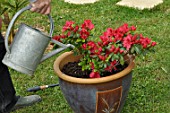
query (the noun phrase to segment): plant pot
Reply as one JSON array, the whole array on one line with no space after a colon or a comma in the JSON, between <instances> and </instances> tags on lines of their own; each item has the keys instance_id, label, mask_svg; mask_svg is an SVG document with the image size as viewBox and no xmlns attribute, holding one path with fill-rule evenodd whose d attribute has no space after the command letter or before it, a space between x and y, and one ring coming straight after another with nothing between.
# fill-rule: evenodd
<instances>
[{"instance_id":1,"label":"plant pot","mask_svg":"<svg viewBox=\"0 0 170 113\"><path fill-rule=\"evenodd\" d=\"M132 58L129 58L128 67L126 68L122 71L116 74L105 77L99 78L89 79L91 78L77 78L69 76L61 72L61 70L66 63L70 62L77 61L82 57L80 56L74 56L72 52L66 52L61 55L55 60L54 65L54 70L56 74L57 74L59 78L59 82L61 90L65 98L72 109L75 113L120 113L123 106L125 102L126 97L127 97L131 82L132 76L132 70L134 67L134 63Z\"/></svg>"}]
</instances>

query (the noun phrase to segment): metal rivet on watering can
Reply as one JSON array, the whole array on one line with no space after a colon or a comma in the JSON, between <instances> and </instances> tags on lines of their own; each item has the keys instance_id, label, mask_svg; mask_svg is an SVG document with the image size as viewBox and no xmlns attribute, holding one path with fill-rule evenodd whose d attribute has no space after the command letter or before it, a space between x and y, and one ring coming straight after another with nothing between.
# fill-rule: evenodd
<instances>
[{"instance_id":1,"label":"metal rivet on watering can","mask_svg":"<svg viewBox=\"0 0 170 113\"><path fill-rule=\"evenodd\" d=\"M7 52L2 61L4 64L22 73L28 74L29 75L33 75L33 74L36 69L38 65L38 64L56 54L59 52L64 50L69 47L74 48L74 46L70 44L65 45L51 38L52 36L54 27L52 18L49 14L48 17L50 21L50 35L48 36L46 35L42 32L25 24L21 24L14 38L14 40L10 46L9 48L8 45L8 39L10 32L11 29L17 17L23 12L30 9L32 6L30 5L25 7L16 13L12 19L8 27L5 38L5 47ZM44 52L48 45L50 41L60 46L60 48L56 49L45 55L44 56Z\"/></svg>"}]
</instances>

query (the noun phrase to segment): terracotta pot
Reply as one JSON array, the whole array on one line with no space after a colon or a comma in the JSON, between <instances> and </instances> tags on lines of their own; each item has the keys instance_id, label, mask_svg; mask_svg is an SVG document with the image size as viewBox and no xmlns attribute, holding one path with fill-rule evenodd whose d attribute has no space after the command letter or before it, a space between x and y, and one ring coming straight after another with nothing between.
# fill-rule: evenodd
<instances>
[{"instance_id":1,"label":"terracotta pot","mask_svg":"<svg viewBox=\"0 0 170 113\"><path fill-rule=\"evenodd\" d=\"M61 70L66 63L71 62L79 60L81 56L74 56L72 52L66 52L61 55L55 60L54 65L54 70L56 74L57 74L59 78L59 82L61 90L62 91L65 98L72 109L75 113L120 113L123 106L129 90L131 82L132 76L132 69L134 68L134 64L133 59L129 58L128 67L126 68L122 71L116 74L105 77L99 78L90 79L81 78L77 78L69 76L61 72Z\"/></svg>"}]
</instances>

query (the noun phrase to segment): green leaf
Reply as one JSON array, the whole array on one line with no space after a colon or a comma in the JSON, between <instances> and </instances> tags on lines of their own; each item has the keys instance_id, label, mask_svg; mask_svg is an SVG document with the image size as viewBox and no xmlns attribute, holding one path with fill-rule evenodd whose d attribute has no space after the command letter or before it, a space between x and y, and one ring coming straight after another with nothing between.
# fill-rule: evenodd
<instances>
[{"instance_id":1,"label":"green leaf","mask_svg":"<svg viewBox=\"0 0 170 113\"><path fill-rule=\"evenodd\" d=\"M19 1L18 8L24 7L25 6L29 3L28 0L21 0L23 1Z\"/></svg>"},{"instance_id":2,"label":"green leaf","mask_svg":"<svg viewBox=\"0 0 170 113\"><path fill-rule=\"evenodd\" d=\"M74 36L79 37L80 37L80 34L77 34Z\"/></svg>"},{"instance_id":3,"label":"green leaf","mask_svg":"<svg viewBox=\"0 0 170 113\"><path fill-rule=\"evenodd\" d=\"M130 53L134 53L135 51L135 50L133 45L130 51Z\"/></svg>"},{"instance_id":4,"label":"green leaf","mask_svg":"<svg viewBox=\"0 0 170 113\"><path fill-rule=\"evenodd\" d=\"M120 56L120 64L123 65L124 65L124 60L123 56Z\"/></svg>"},{"instance_id":5,"label":"green leaf","mask_svg":"<svg viewBox=\"0 0 170 113\"><path fill-rule=\"evenodd\" d=\"M119 55L115 54L114 55L114 59L118 59L117 60L119 59Z\"/></svg>"},{"instance_id":6,"label":"green leaf","mask_svg":"<svg viewBox=\"0 0 170 113\"><path fill-rule=\"evenodd\" d=\"M108 67L107 66L107 64L104 64L104 68Z\"/></svg>"},{"instance_id":7,"label":"green leaf","mask_svg":"<svg viewBox=\"0 0 170 113\"><path fill-rule=\"evenodd\" d=\"M9 9L7 8L3 8L5 9L1 9L0 14L0 15L5 14L3 13Z\"/></svg>"},{"instance_id":8,"label":"green leaf","mask_svg":"<svg viewBox=\"0 0 170 113\"><path fill-rule=\"evenodd\" d=\"M105 61L108 62L111 58L113 54L109 54L109 55Z\"/></svg>"},{"instance_id":9,"label":"green leaf","mask_svg":"<svg viewBox=\"0 0 170 113\"><path fill-rule=\"evenodd\" d=\"M85 42L87 40L82 40L82 42Z\"/></svg>"},{"instance_id":10,"label":"green leaf","mask_svg":"<svg viewBox=\"0 0 170 113\"><path fill-rule=\"evenodd\" d=\"M134 48L137 54L140 54L141 53L141 49L140 51L139 46L134 46Z\"/></svg>"},{"instance_id":11,"label":"green leaf","mask_svg":"<svg viewBox=\"0 0 170 113\"><path fill-rule=\"evenodd\" d=\"M104 54L106 53L101 53L102 56L106 55Z\"/></svg>"},{"instance_id":12,"label":"green leaf","mask_svg":"<svg viewBox=\"0 0 170 113\"><path fill-rule=\"evenodd\" d=\"M15 9L15 6L12 4L8 2L6 2L2 4L13 10Z\"/></svg>"},{"instance_id":13,"label":"green leaf","mask_svg":"<svg viewBox=\"0 0 170 113\"><path fill-rule=\"evenodd\" d=\"M81 42L82 40L81 39L77 39L76 42Z\"/></svg>"}]
</instances>

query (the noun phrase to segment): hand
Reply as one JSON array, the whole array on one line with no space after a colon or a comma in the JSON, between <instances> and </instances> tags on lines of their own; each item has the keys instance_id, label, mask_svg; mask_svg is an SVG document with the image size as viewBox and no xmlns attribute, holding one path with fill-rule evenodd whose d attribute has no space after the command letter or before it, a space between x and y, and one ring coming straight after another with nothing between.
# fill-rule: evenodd
<instances>
[{"instance_id":1,"label":"hand","mask_svg":"<svg viewBox=\"0 0 170 113\"><path fill-rule=\"evenodd\" d=\"M45 15L50 14L51 8L51 4L50 6L51 0L36 0L35 2L31 3L32 8L30 9L31 11L43 14L47 14Z\"/></svg>"}]
</instances>

